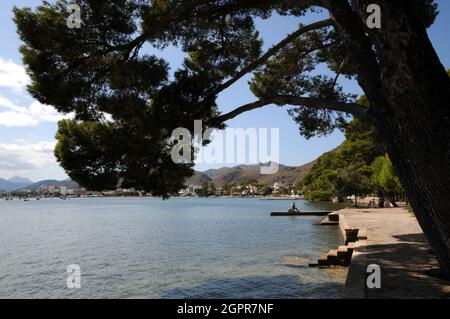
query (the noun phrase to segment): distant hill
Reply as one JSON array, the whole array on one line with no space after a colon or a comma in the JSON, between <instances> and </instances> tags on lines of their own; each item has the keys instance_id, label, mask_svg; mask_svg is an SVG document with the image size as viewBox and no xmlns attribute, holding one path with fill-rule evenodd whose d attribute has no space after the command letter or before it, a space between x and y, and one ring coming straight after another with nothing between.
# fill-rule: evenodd
<instances>
[{"instance_id":1,"label":"distant hill","mask_svg":"<svg viewBox=\"0 0 450 319\"><path fill-rule=\"evenodd\" d=\"M76 182L70 179L67 179L60 182L59 182L58 186L64 186L68 188L69 189L79 189L80 187L80 185Z\"/></svg>"},{"instance_id":2,"label":"distant hill","mask_svg":"<svg viewBox=\"0 0 450 319\"><path fill-rule=\"evenodd\" d=\"M79 185L75 182L69 179L63 181L53 180L43 180L36 183L31 184L24 188L24 189L32 191L37 190L42 186L44 185L53 186L65 186L69 189L75 189L79 188Z\"/></svg>"},{"instance_id":3,"label":"distant hill","mask_svg":"<svg viewBox=\"0 0 450 319\"><path fill-rule=\"evenodd\" d=\"M16 176L9 179L7 180L10 182L14 184L17 190L18 189L23 188L33 183L34 182L26 178Z\"/></svg>"},{"instance_id":4,"label":"distant hill","mask_svg":"<svg viewBox=\"0 0 450 319\"><path fill-rule=\"evenodd\" d=\"M10 192L23 189L23 190L27 190L32 191L39 189L42 185L57 186L65 186L69 189L77 189L81 187L78 184L70 179L65 180L61 181L49 179L50 180L44 180L34 183L30 180L22 177L14 177L7 180L0 177L0 191L6 192Z\"/></svg>"},{"instance_id":5,"label":"distant hill","mask_svg":"<svg viewBox=\"0 0 450 319\"><path fill-rule=\"evenodd\" d=\"M247 179L254 179L259 182L271 185L275 183L286 184L294 184L303 178L306 174L310 172L315 161L299 166L288 166L280 164L279 165L278 173L265 175L260 174L260 168L263 166L268 166L267 164L247 165L240 165L233 167L226 167L218 169L212 169L202 172L198 172L186 181L186 185L201 185L206 182L213 182L217 187L221 187L226 183L232 184L237 183L238 184Z\"/></svg>"},{"instance_id":6,"label":"distant hill","mask_svg":"<svg viewBox=\"0 0 450 319\"><path fill-rule=\"evenodd\" d=\"M14 177L8 180L0 178L0 190L2 190L8 192L28 186L29 185L33 183L30 180L23 178L18 177Z\"/></svg>"},{"instance_id":7,"label":"distant hill","mask_svg":"<svg viewBox=\"0 0 450 319\"><path fill-rule=\"evenodd\" d=\"M22 189L33 191L39 189L39 187L43 186L44 185L53 186L57 186L60 182L61 181L53 180L44 180L37 182L27 186Z\"/></svg>"},{"instance_id":8,"label":"distant hill","mask_svg":"<svg viewBox=\"0 0 450 319\"><path fill-rule=\"evenodd\" d=\"M204 183L208 183L212 181L212 180L209 176L202 172L195 172L194 176L191 177L186 180L185 183L187 186L192 185L196 185L200 186L204 184Z\"/></svg>"},{"instance_id":9,"label":"distant hill","mask_svg":"<svg viewBox=\"0 0 450 319\"><path fill-rule=\"evenodd\" d=\"M0 190L6 191L10 191L10 190L14 189L15 185L7 180L5 179L0 178Z\"/></svg>"},{"instance_id":10,"label":"distant hill","mask_svg":"<svg viewBox=\"0 0 450 319\"><path fill-rule=\"evenodd\" d=\"M19 177L20 176L15 176L13 177L8 179L8 181L17 184L24 184L29 185L33 183L32 181L27 178Z\"/></svg>"},{"instance_id":11,"label":"distant hill","mask_svg":"<svg viewBox=\"0 0 450 319\"><path fill-rule=\"evenodd\" d=\"M310 172L315 161L299 166L288 166L279 164L278 172L274 174L264 175L259 174L261 166L268 166L268 164L244 165L240 165L233 167L225 167L217 169L212 169L202 172L197 171L194 176L186 180L185 185L196 185L201 186L205 183L213 182L216 187L221 187L226 183L232 184L234 183L238 184L247 179L254 179L259 182L271 185L275 183L284 184L294 184L303 178L306 174ZM69 179L61 181L50 179L33 183L29 180L21 177L15 177L8 180L0 178L0 189L9 192L21 189L32 191L38 190L42 185L55 186L65 186L69 189L77 189L81 187L75 182Z\"/></svg>"}]
</instances>

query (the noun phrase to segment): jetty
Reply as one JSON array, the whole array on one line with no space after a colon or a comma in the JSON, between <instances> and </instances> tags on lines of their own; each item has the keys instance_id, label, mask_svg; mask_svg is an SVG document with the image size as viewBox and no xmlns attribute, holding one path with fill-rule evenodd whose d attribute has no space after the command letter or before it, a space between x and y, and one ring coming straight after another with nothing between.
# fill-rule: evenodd
<instances>
[{"instance_id":1,"label":"jetty","mask_svg":"<svg viewBox=\"0 0 450 319\"><path fill-rule=\"evenodd\" d=\"M439 264L421 229L415 216L405 208L382 208L380 209L346 209L339 211L341 227L348 235L348 230L358 229L358 237L351 261L345 287L345 298L389 299L394 298L409 299L414 298L435 299L450 298L450 287L449 282L439 278ZM381 289L370 289L366 288L367 267L372 264L380 265L381 273Z\"/></svg>"},{"instance_id":2,"label":"jetty","mask_svg":"<svg viewBox=\"0 0 450 319\"><path fill-rule=\"evenodd\" d=\"M293 212L293 213L285 211L273 211L275 212L271 212L270 216L297 216L295 217L304 216L327 216L331 213L333 212L329 211L309 211Z\"/></svg>"},{"instance_id":3,"label":"jetty","mask_svg":"<svg viewBox=\"0 0 450 319\"><path fill-rule=\"evenodd\" d=\"M450 287L449 282L439 278L439 265L413 213L404 208L345 208L329 215L321 221L320 225L337 225L344 241L340 246L323 254L315 261L311 261L309 267L333 267L340 266L349 267L344 290L345 298L390 299L396 298L405 299L417 298L426 299L432 298L437 299L450 298ZM376 289L367 288L368 268L371 264L379 266L381 277L381 287Z\"/></svg>"}]
</instances>

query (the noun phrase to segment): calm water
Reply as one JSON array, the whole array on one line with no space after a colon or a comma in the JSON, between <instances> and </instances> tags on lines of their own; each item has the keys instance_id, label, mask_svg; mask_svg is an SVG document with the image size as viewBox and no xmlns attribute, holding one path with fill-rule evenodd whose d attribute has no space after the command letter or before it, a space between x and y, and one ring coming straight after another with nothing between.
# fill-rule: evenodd
<instances>
[{"instance_id":1,"label":"calm water","mask_svg":"<svg viewBox=\"0 0 450 319\"><path fill-rule=\"evenodd\" d=\"M0 298L255 298L340 298L346 274L344 270L323 270L305 267L309 259L338 246L341 242L337 227L313 226L321 217L269 217L270 211L287 209L290 201L271 201L251 199L173 199L166 201L155 199L70 199L65 201L56 199L25 202L21 201L0 201ZM81 268L81 289L66 289L66 266L77 263ZM297 201L299 209L330 208L319 204L313 205Z\"/></svg>"}]
</instances>

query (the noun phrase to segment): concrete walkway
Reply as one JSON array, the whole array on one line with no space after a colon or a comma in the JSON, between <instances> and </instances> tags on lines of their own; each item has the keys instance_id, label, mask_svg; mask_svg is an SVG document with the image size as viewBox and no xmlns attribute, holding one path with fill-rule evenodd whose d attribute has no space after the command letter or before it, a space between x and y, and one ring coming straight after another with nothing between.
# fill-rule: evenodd
<instances>
[{"instance_id":1,"label":"concrete walkway","mask_svg":"<svg viewBox=\"0 0 450 319\"><path fill-rule=\"evenodd\" d=\"M345 228L358 229L366 228L367 240L362 240L353 253L346 282L346 298L450 298L450 282L427 275L429 271L438 268L438 263L430 248L414 215L403 208L386 208L384 209L345 209L338 212L341 229ZM381 268L381 289L367 289L366 284L366 272L368 264L378 264Z\"/></svg>"}]
</instances>

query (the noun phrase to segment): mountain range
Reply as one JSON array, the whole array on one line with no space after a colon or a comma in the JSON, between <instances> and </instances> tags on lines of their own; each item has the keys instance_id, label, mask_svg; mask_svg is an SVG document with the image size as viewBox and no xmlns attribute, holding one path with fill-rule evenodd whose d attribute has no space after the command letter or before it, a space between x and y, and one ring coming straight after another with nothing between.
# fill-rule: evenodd
<instances>
[{"instance_id":1,"label":"mountain range","mask_svg":"<svg viewBox=\"0 0 450 319\"><path fill-rule=\"evenodd\" d=\"M69 179L61 181L55 180L43 180L35 183L30 180L26 178L16 176L8 179L4 179L0 178L0 191L9 192L22 189L33 191L39 189L39 187L43 185L56 186L65 186L68 188L74 189L79 188L79 185L75 182Z\"/></svg>"},{"instance_id":2,"label":"mountain range","mask_svg":"<svg viewBox=\"0 0 450 319\"><path fill-rule=\"evenodd\" d=\"M18 177L16 176L8 179L4 179L0 178L0 190L5 191L12 191L14 190L23 188L34 183L30 180L22 177Z\"/></svg>"},{"instance_id":3,"label":"mountain range","mask_svg":"<svg viewBox=\"0 0 450 319\"><path fill-rule=\"evenodd\" d=\"M279 164L278 172L274 174L264 175L260 174L260 168L269 164L241 165L230 167L225 167L217 169L212 169L202 172L197 171L192 177L186 180L185 185L196 185L201 186L206 183L213 183L217 187L222 187L226 183L232 184L234 183L238 184L247 179L254 179L261 183L272 185L275 183L284 184L294 184L303 178L306 174L310 172L315 161L299 166L288 166ZM55 180L44 180L33 183L31 180L18 176L7 179L0 178L0 191L4 191L9 192L22 189L31 191L39 189L41 185L58 186L65 186L69 189L76 189L80 186L75 182L69 179L61 181Z\"/></svg>"},{"instance_id":4,"label":"mountain range","mask_svg":"<svg viewBox=\"0 0 450 319\"><path fill-rule=\"evenodd\" d=\"M212 169L202 172L196 172L194 176L186 180L186 185L196 185L200 186L206 183L212 182L217 187L221 187L226 183L231 184L235 183L238 184L247 179L254 179L261 183L272 185L275 183L284 184L294 184L302 179L306 174L310 172L316 161L313 161L300 166L288 166L280 164L279 165L278 173L265 175L260 174L260 168L264 166L268 166L268 164L244 165L240 165L233 167L225 167L217 169Z\"/></svg>"}]
</instances>

